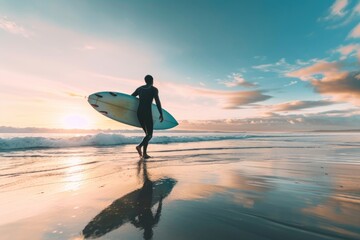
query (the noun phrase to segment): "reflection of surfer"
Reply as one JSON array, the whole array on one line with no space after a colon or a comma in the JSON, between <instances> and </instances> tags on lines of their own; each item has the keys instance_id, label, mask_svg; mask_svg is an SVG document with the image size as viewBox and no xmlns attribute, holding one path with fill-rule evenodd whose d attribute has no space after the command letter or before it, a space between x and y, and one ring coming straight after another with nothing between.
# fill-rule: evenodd
<instances>
[{"instance_id":1,"label":"reflection of surfer","mask_svg":"<svg viewBox=\"0 0 360 240\"><path fill-rule=\"evenodd\" d=\"M145 78L146 85L140 87L135 90L132 96L139 96L139 104L137 112L137 116L140 124L144 131L146 135L141 142L136 148L140 156L146 159L151 157L147 153L147 147L149 142L152 137L153 131L153 126L152 109L151 105L154 98L160 115L159 119L162 123L163 119L161 104L158 94L158 89L153 86L153 77L150 75L146 75ZM143 153L141 148L143 147Z\"/></svg>"},{"instance_id":2,"label":"reflection of surfer","mask_svg":"<svg viewBox=\"0 0 360 240\"><path fill-rule=\"evenodd\" d=\"M135 190L116 200L113 203L103 210L86 225L82 232L85 238L98 238L120 227L124 224L128 222L132 223L136 227L144 230L144 239L151 239L153 234L153 229L159 221L162 209L162 201L169 195L176 183L176 180L171 178L164 178L154 181L150 180L145 161L141 158L138 164L138 176L143 170L143 173L141 177L143 181L143 186L139 189ZM152 209L157 204L156 211L153 215Z\"/></svg>"},{"instance_id":3,"label":"reflection of surfer","mask_svg":"<svg viewBox=\"0 0 360 240\"><path fill-rule=\"evenodd\" d=\"M162 208L162 204L163 196L160 196L159 203L154 217L151 209L152 205L153 191L153 186L154 184L149 178L145 161L140 160L138 164L139 170L138 168L138 173L140 173L142 164L143 168L143 186L140 190L137 201L138 203L137 213L137 217L131 219L131 222L135 227L144 229L144 239L151 239L153 235L153 227L159 222Z\"/></svg>"}]
</instances>

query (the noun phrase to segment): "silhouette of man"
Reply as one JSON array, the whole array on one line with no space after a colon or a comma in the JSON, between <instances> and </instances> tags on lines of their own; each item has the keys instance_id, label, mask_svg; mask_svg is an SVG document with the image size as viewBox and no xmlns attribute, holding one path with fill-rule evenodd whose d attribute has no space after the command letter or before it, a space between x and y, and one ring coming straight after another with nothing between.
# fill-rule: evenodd
<instances>
[{"instance_id":1,"label":"silhouette of man","mask_svg":"<svg viewBox=\"0 0 360 240\"><path fill-rule=\"evenodd\" d=\"M92 239L99 238L129 222L137 228L143 230L143 238L146 240L152 239L154 233L153 230L159 222L161 217L163 201L171 192L177 181L175 179L167 178L161 178L155 181L151 180L150 176L147 169L147 161L141 157L137 164L137 175L143 183L142 187L127 194L116 200L97 215L86 225L82 232L85 239ZM157 204L157 208L153 207Z\"/></svg>"},{"instance_id":2,"label":"silhouette of man","mask_svg":"<svg viewBox=\"0 0 360 240\"><path fill-rule=\"evenodd\" d=\"M159 203L155 215L154 215L152 211L152 207L154 198L153 196L154 182L150 180L149 175L147 170L146 161L141 159L138 163L138 176L141 170L141 165L143 169L143 187L139 190L139 194L137 197L137 204L135 208L137 216L131 219L131 223L136 227L144 230L143 236L145 240L152 239L153 233L153 229L159 222L161 216L163 196L160 196Z\"/></svg>"},{"instance_id":3,"label":"silhouette of man","mask_svg":"<svg viewBox=\"0 0 360 240\"><path fill-rule=\"evenodd\" d=\"M145 78L146 85L141 86L135 90L132 96L139 96L139 104L137 112L137 115L139 122L145 133L145 136L141 142L136 148L140 156L146 159L151 158L147 153L148 144L153 134L153 127L152 108L151 106L154 98L160 115L159 119L162 123L163 119L161 104L158 93L158 89L153 86L153 77L150 75L146 75ZM143 146L143 151L142 149Z\"/></svg>"}]
</instances>

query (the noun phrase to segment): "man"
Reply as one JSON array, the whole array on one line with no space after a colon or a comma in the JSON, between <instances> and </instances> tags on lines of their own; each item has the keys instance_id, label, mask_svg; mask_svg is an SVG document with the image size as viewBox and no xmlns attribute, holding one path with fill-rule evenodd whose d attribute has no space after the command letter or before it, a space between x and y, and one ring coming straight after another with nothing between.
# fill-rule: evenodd
<instances>
[{"instance_id":1,"label":"man","mask_svg":"<svg viewBox=\"0 0 360 240\"><path fill-rule=\"evenodd\" d=\"M145 78L146 85L140 87L136 89L132 96L139 96L139 104L137 112L137 116L140 124L144 131L146 135L141 142L136 148L140 156L146 159L151 158L147 153L147 149L149 141L152 137L153 131L153 125L152 110L151 106L154 98L160 115L159 119L161 123L163 120L162 110L160 100L158 94L158 89L153 86L153 77L150 75L146 75ZM143 146L143 151L142 149Z\"/></svg>"}]
</instances>

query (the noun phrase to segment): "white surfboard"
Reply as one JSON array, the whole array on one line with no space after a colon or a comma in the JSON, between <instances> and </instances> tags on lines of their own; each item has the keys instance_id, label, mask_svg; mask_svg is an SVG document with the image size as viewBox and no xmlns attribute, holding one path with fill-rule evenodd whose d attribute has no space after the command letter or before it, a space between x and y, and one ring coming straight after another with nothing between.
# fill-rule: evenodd
<instances>
[{"instance_id":1,"label":"white surfboard","mask_svg":"<svg viewBox=\"0 0 360 240\"><path fill-rule=\"evenodd\" d=\"M97 111L105 116L117 121L133 126L142 128L140 124L137 117L137 110L139 102L139 99L133 96L127 94L116 92L99 92L92 94L88 97L88 101L91 106ZM152 104L152 110L154 126L154 129L167 129L172 128L178 125L178 123L172 115L162 108L164 121L162 122L159 121L159 113L157 108L155 104Z\"/></svg>"}]
</instances>

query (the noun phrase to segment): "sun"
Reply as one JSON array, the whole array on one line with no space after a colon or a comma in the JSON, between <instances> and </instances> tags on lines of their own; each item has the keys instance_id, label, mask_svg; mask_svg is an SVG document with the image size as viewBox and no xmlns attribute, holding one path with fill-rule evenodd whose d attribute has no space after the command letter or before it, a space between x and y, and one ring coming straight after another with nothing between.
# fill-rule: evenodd
<instances>
[{"instance_id":1,"label":"sun","mask_svg":"<svg viewBox=\"0 0 360 240\"><path fill-rule=\"evenodd\" d=\"M88 119L84 115L76 114L69 114L64 117L62 122L63 128L68 129L85 129L90 127L90 123Z\"/></svg>"}]
</instances>

